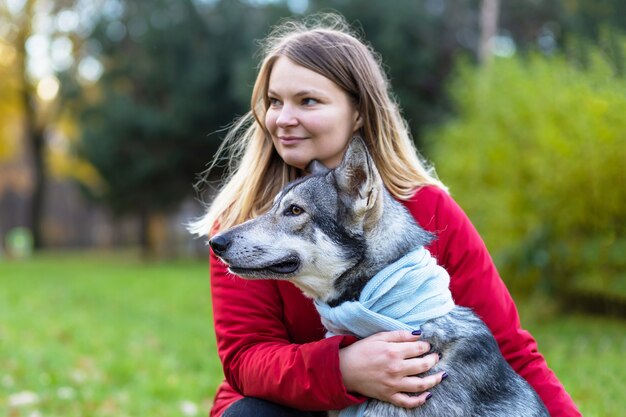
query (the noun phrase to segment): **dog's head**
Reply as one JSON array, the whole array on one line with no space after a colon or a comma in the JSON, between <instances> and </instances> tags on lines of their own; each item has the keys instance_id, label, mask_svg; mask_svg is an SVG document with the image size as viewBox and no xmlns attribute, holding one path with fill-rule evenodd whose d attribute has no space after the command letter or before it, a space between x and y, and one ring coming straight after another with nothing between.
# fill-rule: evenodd
<instances>
[{"instance_id":1,"label":"dog's head","mask_svg":"<svg viewBox=\"0 0 626 417\"><path fill-rule=\"evenodd\" d=\"M209 243L215 254L227 264L232 273L248 279L290 279L309 297L326 301L336 295L334 281L365 257L367 234L376 224L382 214L383 200L383 183L362 139L356 137L350 143L341 163L337 168L330 170L317 161L313 161L308 168L312 174L289 184L277 196L271 209L265 214L214 236Z\"/></svg>"}]
</instances>

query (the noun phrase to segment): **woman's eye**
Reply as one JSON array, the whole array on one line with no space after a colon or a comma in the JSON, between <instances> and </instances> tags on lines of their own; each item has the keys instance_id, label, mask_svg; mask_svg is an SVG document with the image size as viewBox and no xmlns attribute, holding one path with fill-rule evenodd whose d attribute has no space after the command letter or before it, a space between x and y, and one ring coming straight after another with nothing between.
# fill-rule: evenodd
<instances>
[{"instance_id":1,"label":"woman's eye","mask_svg":"<svg viewBox=\"0 0 626 417\"><path fill-rule=\"evenodd\" d=\"M286 214L290 215L297 216L301 215L304 211L302 208L296 205L290 205L286 211Z\"/></svg>"},{"instance_id":2,"label":"woman's eye","mask_svg":"<svg viewBox=\"0 0 626 417\"><path fill-rule=\"evenodd\" d=\"M279 100L275 98L269 97L268 100L270 106L275 107L280 105L280 101Z\"/></svg>"},{"instance_id":3,"label":"woman's eye","mask_svg":"<svg viewBox=\"0 0 626 417\"><path fill-rule=\"evenodd\" d=\"M319 103L319 101L313 98L305 98L302 100L302 104L307 106L311 106Z\"/></svg>"}]
</instances>

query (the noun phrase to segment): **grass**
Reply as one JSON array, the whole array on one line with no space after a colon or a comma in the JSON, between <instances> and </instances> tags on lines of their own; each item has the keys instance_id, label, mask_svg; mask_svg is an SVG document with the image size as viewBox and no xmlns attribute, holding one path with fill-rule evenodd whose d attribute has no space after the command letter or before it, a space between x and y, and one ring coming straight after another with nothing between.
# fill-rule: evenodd
<instances>
[{"instance_id":1,"label":"grass","mask_svg":"<svg viewBox=\"0 0 626 417\"><path fill-rule=\"evenodd\" d=\"M131 257L72 253L43 255L29 261L0 261L0 416L155 416L180 416L207 415L215 388L222 378L211 322L207 261L168 262L144 264ZM558 314L549 300L535 300L518 303L524 325L534 334L544 355L586 417L621 416L626 405L623 389L626 378L626 322L618 319L594 317L577 314Z\"/></svg>"},{"instance_id":2,"label":"grass","mask_svg":"<svg viewBox=\"0 0 626 417\"><path fill-rule=\"evenodd\" d=\"M55 254L41 257L29 262L0 262L0 415L17 416L154 416L207 415L213 393L221 378L221 369L217 357L212 326L207 261L146 264L128 258ZM32 405L8 408L21 399Z\"/></svg>"},{"instance_id":3,"label":"grass","mask_svg":"<svg viewBox=\"0 0 626 417\"><path fill-rule=\"evenodd\" d=\"M565 387L585 417L610 417L623 416L626 409L626 399L624 392L626 377L626 321L613 317L591 316L578 313L557 313L553 302L542 298L518 303L523 325L531 332L537 341L540 352L545 356L548 363Z\"/></svg>"}]
</instances>

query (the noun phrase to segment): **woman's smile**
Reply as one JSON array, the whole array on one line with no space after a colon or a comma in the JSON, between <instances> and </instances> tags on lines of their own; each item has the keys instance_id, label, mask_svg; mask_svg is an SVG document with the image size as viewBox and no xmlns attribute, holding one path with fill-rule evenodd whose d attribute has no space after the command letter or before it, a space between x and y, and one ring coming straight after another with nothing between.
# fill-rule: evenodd
<instances>
[{"instance_id":1,"label":"woman's smile","mask_svg":"<svg viewBox=\"0 0 626 417\"><path fill-rule=\"evenodd\" d=\"M281 144L285 146L295 146L299 144L303 141L307 139L306 137L292 136L279 136L278 138Z\"/></svg>"}]
</instances>

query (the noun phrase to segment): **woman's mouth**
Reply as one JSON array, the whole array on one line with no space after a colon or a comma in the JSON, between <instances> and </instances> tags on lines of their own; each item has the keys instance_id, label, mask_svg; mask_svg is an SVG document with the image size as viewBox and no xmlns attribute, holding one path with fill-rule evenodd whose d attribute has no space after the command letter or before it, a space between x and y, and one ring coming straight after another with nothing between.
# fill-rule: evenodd
<instances>
[{"instance_id":1,"label":"woman's mouth","mask_svg":"<svg viewBox=\"0 0 626 417\"><path fill-rule=\"evenodd\" d=\"M306 139L306 137L288 136L279 136L278 138L281 144L284 145L293 145L298 143Z\"/></svg>"}]
</instances>

